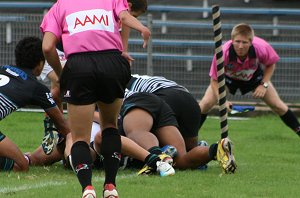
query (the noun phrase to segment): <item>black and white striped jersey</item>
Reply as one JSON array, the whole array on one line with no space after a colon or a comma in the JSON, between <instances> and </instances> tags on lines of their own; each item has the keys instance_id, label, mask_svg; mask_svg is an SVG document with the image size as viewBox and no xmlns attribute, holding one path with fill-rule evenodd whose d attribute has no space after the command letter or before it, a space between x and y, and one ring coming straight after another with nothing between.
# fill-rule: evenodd
<instances>
[{"instance_id":1,"label":"black and white striped jersey","mask_svg":"<svg viewBox=\"0 0 300 198\"><path fill-rule=\"evenodd\" d=\"M133 74L132 77L127 86L127 89L125 93L125 97L127 97L133 93L131 92L144 92L153 93L161 89L170 88L176 88L188 92L188 90L184 87L171 80L165 78L160 76L153 76L143 75Z\"/></svg>"},{"instance_id":2,"label":"black and white striped jersey","mask_svg":"<svg viewBox=\"0 0 300 198\"><path fill-rule=\"evenodd\" d=\"M45 110L56 106L49 89L44 85L40 83L32 73L32 71L28 69L23 69L14 66L6 65L4 66L0 66L0 120L4 119L8 115L19 108L29 105L35 105L40 107Z\"/></svg>"}]
</instances>

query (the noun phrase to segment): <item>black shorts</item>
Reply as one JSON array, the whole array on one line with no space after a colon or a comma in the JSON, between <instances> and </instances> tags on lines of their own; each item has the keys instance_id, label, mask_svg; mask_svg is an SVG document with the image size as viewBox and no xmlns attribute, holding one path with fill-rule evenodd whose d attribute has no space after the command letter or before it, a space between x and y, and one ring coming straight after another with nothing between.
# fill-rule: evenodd
<instances>
[{"instance_id":1,"label":"black shorts","mask_svg":"<svg viewBox=\"0 0 300 198\"><path fill-rule=\"evenodd\" d=\"M144 110L148 112L152 116L153 120L153 125L150 132L154 133L158 128L166 126L174 126L178 128L178 125L174 114L170 107L161 99L157 96L153 94L144 92L138 92L140 93L136 93L125 99L121 109L121 119L123 120L127 113L131 110L137 108L143 109Z\"/></svg>"},{"instance_id":2,"label":"black shorts","mask_svg":"<svg viewBox=\"0 0 300 198\"><path fill-rule=\"evenodd\" d=\"M200 119L201 113L199 105L195 98L188 92L184 90L177 88L168 88L164 89L160 89L158 90L153 93L161 98L168 104L175 114L179 127L180 133L181 133L183 137L197 137L200 126Z\"/></svg>"},{"instance_id":3,"label":"black shorts","mask_svg":"<svg viewBox=\"0 0 300 198\"><path fill-rule=\"evenodd\" d=\"M261 68L259 67L253 75L253 76L249 81L245 81L237 80L225 76L225 81L226 85L229 90L229 91L233 96L236 92L238 88L239 89L242 95L243 95L251 91L253 91L261 84L263 77L263 72Z\"/></svg>"},{"instance_id":4,"label":"black shorts","mask_svg":"<svg viewBox=\"0 0 300 198\"><path fill-rule=\"evenodd\" d=\"M64 67L60 80L61 92L66 102L77 105L85 105L94 103L98 101L106 103L112 103L117 98L123 98L126 85L131 77L130 66L128 61L123 57L119 51L111 50L110 51L90 52L72 54Z\"/></svg>"}]
</instances>

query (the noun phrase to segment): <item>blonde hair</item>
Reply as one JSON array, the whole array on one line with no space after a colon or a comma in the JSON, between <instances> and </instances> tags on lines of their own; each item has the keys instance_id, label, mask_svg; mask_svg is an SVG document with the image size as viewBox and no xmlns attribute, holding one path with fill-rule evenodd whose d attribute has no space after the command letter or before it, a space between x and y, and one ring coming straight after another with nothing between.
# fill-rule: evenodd
<instances>
[{"instance_id":1,"label":"blonde hair","mask_svg":"<svg viewBox=\"0 0 300 198\"><path fill-rule=\"evenodd\" d=\"M250 41L252 41L254 36L254 31L251 26L245 23L242 23L235 25L232 30L231 35L231 39L233 40L236 36L241 35L246 37L250 39Z\"/></svg>"}]
</instances>

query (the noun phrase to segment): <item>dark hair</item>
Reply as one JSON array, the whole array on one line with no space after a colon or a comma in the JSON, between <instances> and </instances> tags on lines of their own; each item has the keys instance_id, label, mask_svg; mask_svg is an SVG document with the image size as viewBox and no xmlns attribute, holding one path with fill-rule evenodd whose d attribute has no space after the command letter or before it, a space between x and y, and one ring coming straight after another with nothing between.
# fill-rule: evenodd
<instances>
[{"instance_id":1,"label":"dark hair","mask_svg":"<svg viewBox=\"0 0 300 198\"><path fill-rule=\"evenodd\" d=\"M129 1L127 2L132 4L131 9L131 11L138 12L146 13L145 12L147 11L147 7L148 5L147 0L127 0Z\"/></svg>"},{"instance_id":2,"label":"dark hair","mask_svg":"<svg viewBox=\"0 0 300 198\"><path fill-rule=\"evenodd\" d=\"M25 68L34 69L42 60L44 63L45 59L42 50L42 41L40 38L36 37L25 37L18 42L16 46L15 51L16 65L21 68Z\"/></svg>"}]
</instances>

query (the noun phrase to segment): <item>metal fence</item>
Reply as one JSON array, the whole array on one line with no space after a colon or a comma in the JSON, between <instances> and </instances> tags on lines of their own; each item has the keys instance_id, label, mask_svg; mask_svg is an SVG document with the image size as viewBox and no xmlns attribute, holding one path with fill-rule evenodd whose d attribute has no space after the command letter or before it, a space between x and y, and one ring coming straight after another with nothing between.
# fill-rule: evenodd
<instances>
[{"instance_id":1,"label":"metal fence","mask_svg":"<svg viewBox=\"0 0 300 198\"><path fill-rule=\"evenodd\" d=\"M210 18L201 18L203 12L210 13L210 9L204 8L199 8L163 6L164 7L149 5L149 15L141 16L140 20L144 23L152 27L152 41L147 49L143 49L139 33L133 30L131 36L129 50L135 59L132 69L132 73L160 75L173 80L187 87L197 99L201 99L205 90L209 83L209 78L208 74L212 57L214 52L212 23ZM248 18L243 9L233 9L221 8L222 17L224 41L229 38L231 28L237 23L246 22L253 26L257 35L269 41L273 46L281 57L272 80L283 100L296 103L300 101L300 60L299 56L300 52L300 40L298 34L300 28L299 21L300 10L292 9L274 9L270 10L266 9L261 10L253 9L252 17ZM15 45L22 37L31 35L42 36L39 30L39 26L43 17L43 13L53 4L49 3L24 4L24 8L21 4L10 5L9 2L6 4L0 4L0 10L5 8L6 12L0 12L0 65L14 63L14 56L13 52ZM243 98L238 95L228 99L239 101ZM244 101L252 101L253 99L249 96L243 97ZM7 12L7 8L14 8L14 10ZM236 17L236 13L245 17Z\"/></svg>"}]
</instances>

